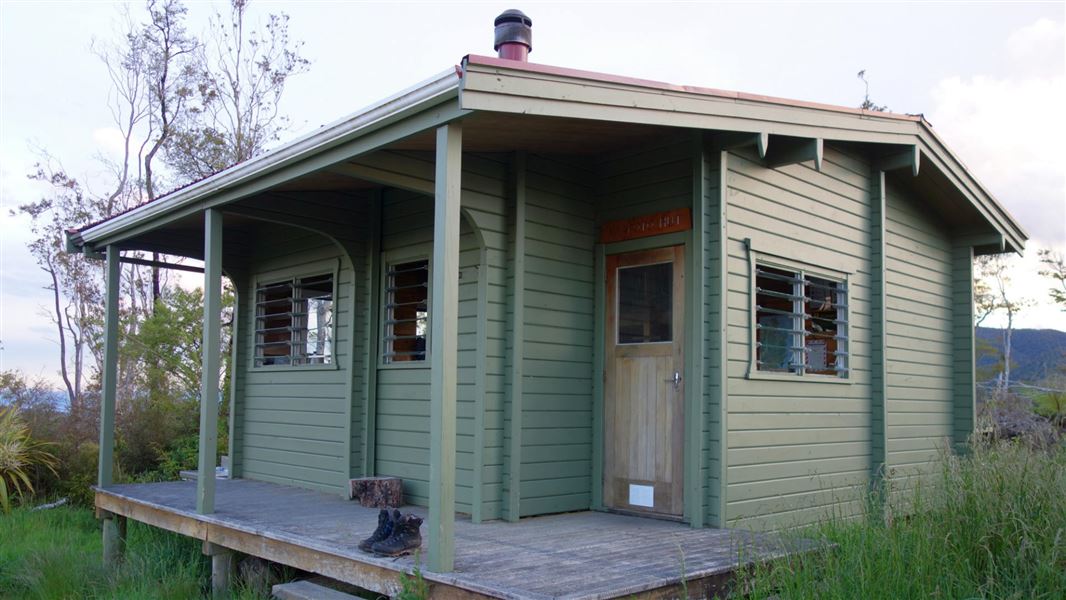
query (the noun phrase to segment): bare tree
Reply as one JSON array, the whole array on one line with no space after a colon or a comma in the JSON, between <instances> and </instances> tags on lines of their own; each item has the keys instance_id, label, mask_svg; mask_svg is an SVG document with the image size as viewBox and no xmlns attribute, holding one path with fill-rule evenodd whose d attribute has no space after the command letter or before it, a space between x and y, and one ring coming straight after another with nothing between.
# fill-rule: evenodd
<instances>
[{"instance_id":1,"label":"bare tree","mask_svg":"<svg viewBox=\"0 0 1066 600\"><path fill-rule=\"evenodd\" d=\"M1006 318L1005 326L1002 330L1002 347L1003 365L999 388L1000 394L1005 394L1009 388L1011 379L1012 343L1014 319L1021 312L1033 304L1031 300L1017 295L1011 285L1011 264L1006 256L1001 254L978 257L978 271L980 278L990 291L983 301L987 303L983 310L979 304L978 313L984 310L988 313L1001 312Z\"/></svg>"},{"instance_id":2,"label":"bare tree","mask_svg":"<svg viewBox=\"0 0 1066 600\"><path fill-rule=\"evenodd\" d=\"M179 0L145 0L146 15L140 21L124 10L114 43L94 41L92 51L100 58L112 87L106 100L122 142L118 156L97 157L107 168L109 177L95 181L99 191L70 175L46 151L31 178L50 187L39 201L22 204L15 212L29 216L35 237L29 246L40 268L48 274L52 300L48 309L58 337L61 376L73 409L77 411L102 368L103 274L98 262L65 251L65 232L69 228L104 219L158 196L163 179L180 180L209 174L230 163L248 159L276 138L288 121L279 116L278 104L289 76L305 71L309 62L299 55L300 44L289 41L287 15L273 15L260 27L248 25L247 0L233 0L228 21L216 15L212 47L207 49L185 30L186 9ZM165 284L154 269L149 279L143 266L122 265L120 335L125 339L133 338L162 295ZM137 361L145 357L119 355L119 398L135 393L140 384ZM160 163L172 168L166 173Z\"/></svg>"},{"instance_id":3,"label":"bare tree","mask_svg":"<svg viewBox=\"0 0 1066 600\"><path fill-rule=\"evenodd\" d=\"M289 78L306 71L311 63L299 53L303 42L291 40L288 33L288 16L284 13L268 15L267 20L257 27L251 23L248 13L249 0L231 0L228 19L216 13L205 47L197 111L200 119L174 135L168 147L167 161L176 172L190 180L203 178L261 153L288 125L288 119L280 113L279 104Z\"/></svg>"},{"instance_id":4,"label":"bare tree","mask_svg":"<svg viewBox=\"0 0 1066 600\"><path fill-rule=\"evenodd\" d=\"M139 23L125 10L120 17L120 29L114 43L94 41L91 50L99 57L111 84L107 101L116 130L121 134L121 151L118 157L97 156L111 176L98 182L104 191L94 192L62 168L60 162L41 150L42 159L29 177L50 187L41 200L20 205L16 212L29 216L34 239L28 246L41 269L48 273L52 300L49 311L57 332L60 358L60 373L73 411L83 406L88 382L102 369L102 338L103 278L99 263L65 251L65 230L110 217L145 201L146 171L150 171L154 154L161 146L160 131L166 131L178 113L183 98L191 94L175 83L173 67L183 52L190 52L188 39L178 23L185 10L174 0L161 3L149 0L150 24ZM141 271L136 265L125 265L121 271L122 334L132 335L151 308L150 290ZM133 393L136 366L124 361L119 368L119 394ZM181 67L186 74L196 70Z\"/></svg>"},{"instance_id":5,"label":"bare tree","mask_svg":"<svg viewBox=\"0 0 1066 600\"><path fill-rule=\"evenodd\" d=\"M150 131L145 141L149 148L143 157L145 190L148 200L154 199L158 194L153 163L156 156L165 146L181 121L187 117L190 101L198 87L199 64L197 59L198 41L187 32L184 23L187 10L178 0L149 0L146 6L151 20L144 28L142 34L149 81L148 99L149 107Z\"/></svg>"},{"instance_id":6,"label":"bare tree","mask_svg":"<svg viewBox=\"0 0 1066 600\"><path fill-rule=\"evenodd\" d=\"M38 265L48 276L52 302L49 315L56 330L59 349L60 374L66 390L72 413L78 412L83 406L86 378L86 360L91 356L93 339L99 337L99 325L102 300L99 287L100 269L82 256L65 252L63 245L63 233L72 223L82 219L89 220L93 213L91 204L85 196L79 183L49 161L38 165L37 171L31 174L30 178L50 185L52 192L41 200L19 206L12 214L24 214L30 217L34 239L28 246Z\"/></svg>"},{"instance_id":7,"label":"bare tree","mask_svg":"<svg viewBox=\"0 0 1066 600\"><path fill-rule=\"evenodd\" d=\"M157 182L153 161L169 141L176 128L187 115L191 98L197 89L198 66L197 59L198 41L187 32L184 23L187 10L178 0L148 0L147 5L150 20L143 30L142 37L149 81L148 94L150 131L144 142L148 149L143 158L145 192L149 202L157 197ZM151 269L151 306L153 311L161 296L160 269L154 265ZM152 262L159 262L160 253L152 252Z\"/></svg>"}]
</instances>

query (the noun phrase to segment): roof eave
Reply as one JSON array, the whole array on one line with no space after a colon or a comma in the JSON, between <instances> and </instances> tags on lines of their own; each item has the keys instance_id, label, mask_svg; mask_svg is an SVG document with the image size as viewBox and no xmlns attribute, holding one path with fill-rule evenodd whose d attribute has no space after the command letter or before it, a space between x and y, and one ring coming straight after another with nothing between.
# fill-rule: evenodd
<instances>
[{"instance_id":1,"label":"roof eave","mask_svg":"<svg viewBox=\"0 0 1066 600\"><path fill-rule=\"evenodd\" d=\"M1011 251L1021 254L1029 237L1028 233L1010 214L995 197L951 150L929 124L923 120L921 124L919 137L929 149L933 151L933 155L943 161L945 175L952 179L956 189L972 203L1002 238L1001 245L1004 251Z\"/></svg>"},{"instance_id":2,"label":"roof eave","mask_svg":"<svg viewBox=\"0 0 1066 600\"><path fill-rule=\"evenodd\" d=\"M102 240L113 242L124 232L156 218L204 201L224 191L269 175L285 167L344 143L361 137L449 99L458 97L460 74L456 68L451 68L435 76L284 145L129 211L79 230L67 231L67 242L76 246L92 245Z\"/></svg>"},{"instance_id":3,"label":"roof eave","mask_svg":"<svg viewBox=\"0 0 1066 600\"><path fill-rule=\"evenodd\" d=\"M546 115L590 118L591 110L577 110L586 104L594 107L595 118L606 120L638 120L642 122L683 127L802 136L849 142L915 145L921 148L1002 239L1003 249L1021 253L1028 235L995 198L951 151L922 116L865 111L859 109L712 89L683 86L538 64L471 55L464 59L463 66L466 73L460 95L460 103L465 109L533 112ZM566 91L552 95L539 90L534 97L523 81L510 86L505 78L509 74L522 78L572 83ZM470 71L493 75L471 84ZM797 115L818 115L817 122L811 117L795 120ZM776 123L771 118L773 112L785 118ZM691 103L701 98L698 109ZM529 102L538 104L531 109Z\"/></svg>"}]
</instances>

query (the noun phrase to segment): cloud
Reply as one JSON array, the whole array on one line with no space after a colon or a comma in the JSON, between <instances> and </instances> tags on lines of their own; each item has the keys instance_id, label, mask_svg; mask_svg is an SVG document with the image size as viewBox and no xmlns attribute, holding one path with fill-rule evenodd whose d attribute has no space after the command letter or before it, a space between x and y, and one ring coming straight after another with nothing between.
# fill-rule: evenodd
<instances>
[{"instance_id":1,"label":"cloud","mask_svg":"<svg viewBox=\"0 0 1066 600\"><path fill-rule=\"evenodd\" d=\"M999 75L988 73L965 77L953 76L942 80L932 89L933 107L929 119L967 166L1027 230L1031 237L1024 257L1011 257L1014 297L1035 300L1015 321L1015 327L1053 328L1066 330L1066 313L1048 301L1049 279L1040 276L1036 249L1044 246L1066 252L1066 147L1060 142L1066 134L1066 77L1064 73L1064 24L1043 18L1010 33L1002 43L1009 71ZM1005 326L1005 317L996 314L985 323L990 326Z\"/></svg>"},{"instance_id":2,"label":"cloud","mask_svg":"<svg viewBox=\"0 0 1066 600\"><path fill-rule=\"evenodd\" d=\"M1005 76L981 75L965 78L955 76L940 81L932 91L934 107L928 117L967 165L1022 224L1037 243L1045 245L1066 246L1066 147L1061 142L1066 133L1066 78L1063 74L1063 24L1041 19L1013 32L1005 42L1011 72Z\"/></svg>"},{"instance_id":3,"label":"cloud","mask_svg":"<svg viewBox=\"0 0 1066 600\"><path fill-rule=\"evenodd\" d=\"M1052 75L1062 73L1064 64L1063 41L1066 36L1066 28L1063 24L1047 18L1042 18L1031 24L1014 31L1006 40L1007 53L1018 68L1030 69Z\"/></svg>"}]
</instances>

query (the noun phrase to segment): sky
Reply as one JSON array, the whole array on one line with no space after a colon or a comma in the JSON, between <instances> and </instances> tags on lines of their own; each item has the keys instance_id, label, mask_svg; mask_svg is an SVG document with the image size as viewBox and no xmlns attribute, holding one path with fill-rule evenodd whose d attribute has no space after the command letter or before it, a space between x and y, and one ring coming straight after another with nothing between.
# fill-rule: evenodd
<instances>
[{"instance_id":1,"label":"sky","mask_svg":"<svg viewBox=\"0 0 1066 600\"><path fill-rule=\"evenodd\" d=\"M531 61L682 84L734 90L856 107L866 91L856 72L865 68L872 100L900 113L921 113L974 174L1017 219L1031 236L1024 258L1019 257L1012 290L1036 302L1016 320L1016 326L1066 330L1066 313L1046 303L1048 282L1036 275L1036 248L1045 246L1066 254L1066 2L609 2L468 2L434 3L252 0L253 20L281 10L290 15L290 37L305 41L302 51L312 69L290 81L281 108L294 122L286 138L305 133L453 66L466 54L493 55L493 18L507 8L520 8L534 20ZM117 132L106 106L109 89L103 65L91 51L92 44L116 38L123 2L0 2L0 370L20 369L27 374L58 382L57 340L45 310L50 297L44 276L25 249L29 220L7 214L15 205L38 199L45 190L25 178L45 149L91 188L103 188L104 170L98 159L117 153ZM190 31L202 34L213 12L227 9L223 2L188 2ZM132 14L141 15L142 2L127 5ZM1000 325L995 316L985 324Z\"/></svg>"}]
</instances>

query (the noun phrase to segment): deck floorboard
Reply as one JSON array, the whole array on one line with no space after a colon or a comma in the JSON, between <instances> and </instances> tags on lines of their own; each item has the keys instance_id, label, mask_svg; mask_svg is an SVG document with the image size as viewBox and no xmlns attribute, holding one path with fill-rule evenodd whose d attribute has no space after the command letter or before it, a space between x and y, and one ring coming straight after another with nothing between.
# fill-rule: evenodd
<instances>
[{"instance_id":1,"label":"deck floorboard","mask_svg":"<svg viewBox=\"0 0 1066 600\"><path fill-rule=\"evenodd\" d=\"M794 541L786 544L778 536L725 529L692 529L680 523L591 511L521 519L519 523L495 522L475 524L460 516L455 523L455 572L442 574L423 572L429 582L494 597L535 600L553 598L592 600L646 594L680 583L683 574L688 581L726 574L757 561L780 557L790 551L811 551L815 544ZM252 480L218 480L215 513L208 515L195 514L195 481L113 485L98 491L98 507L114 506L116 500L161 511L182 520L203 522L205 529L215 525L259 537L284 542L350 561L353 571L364 565L409 573L416 565L414 556L392 559L367 555L356 547L376 527L378 511L329 494ZM425 515L423 507L403 507L402 511ZM350 583L365 583L354 576Z\"/></svg>"}]
</instances>

